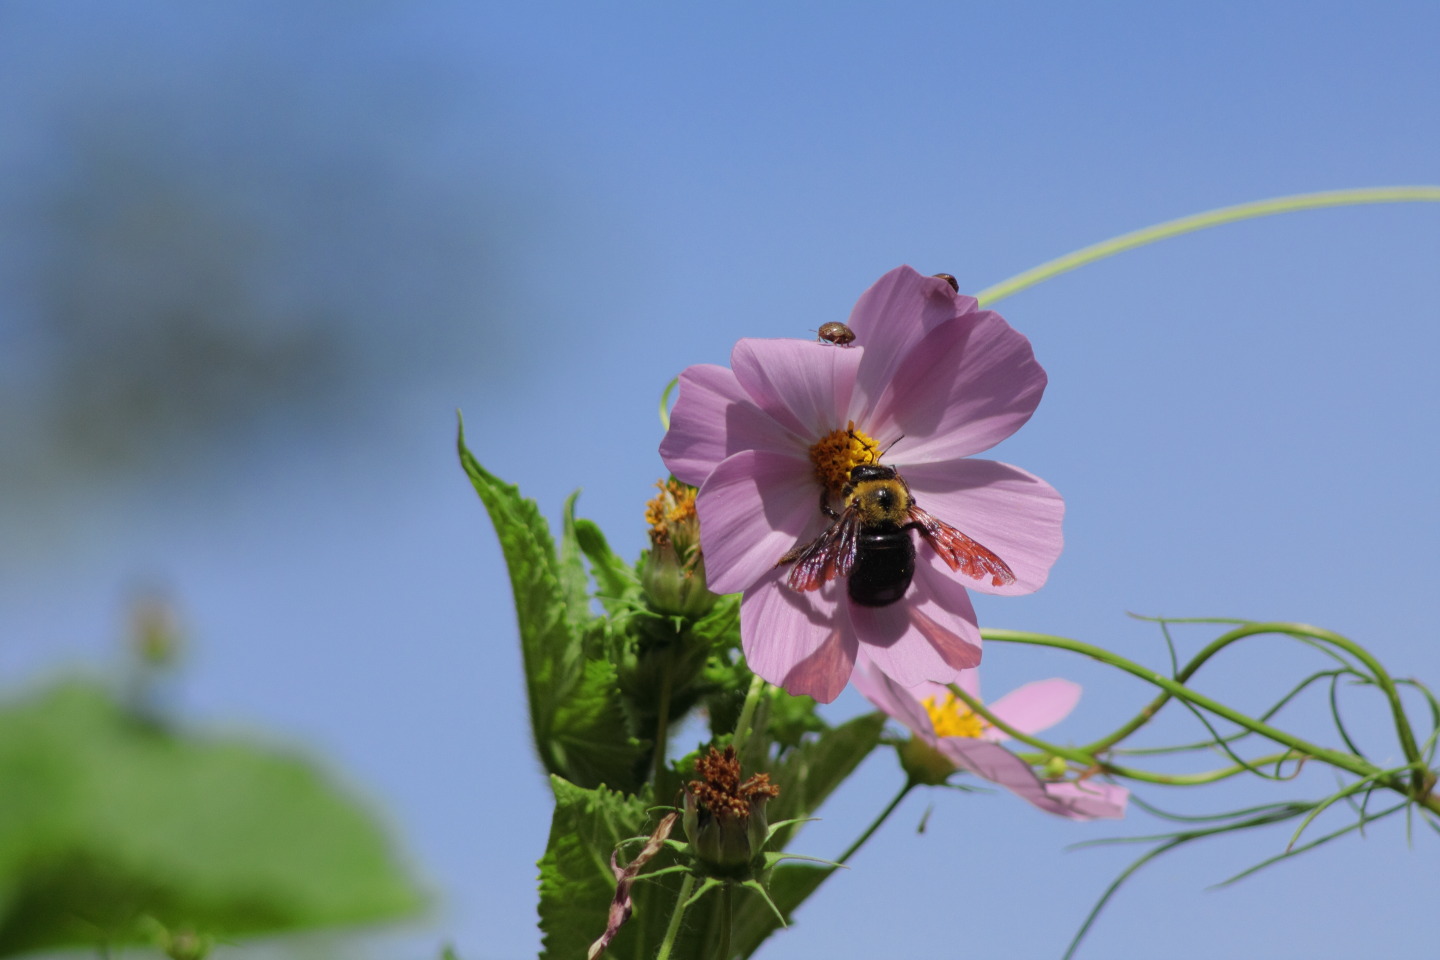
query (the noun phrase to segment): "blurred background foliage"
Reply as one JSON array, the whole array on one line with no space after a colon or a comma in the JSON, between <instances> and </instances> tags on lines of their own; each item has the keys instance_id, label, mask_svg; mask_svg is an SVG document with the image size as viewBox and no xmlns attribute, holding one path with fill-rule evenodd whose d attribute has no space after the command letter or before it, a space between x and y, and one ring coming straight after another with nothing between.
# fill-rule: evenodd
<instances>
[{"instance_id":1,"label":"blurred background foliage","mask_svg":"<svg viewBox=\"0 0 1440 960\"><path fill-rule=\"evenodd\" d=\"M138 943L161 947L171 956L199 956L198 946L249 936L394 920L416 914L424 900L377 818L310 758L257 737L196 732L168 715L164 687L173 680L178 637L163 609L150 600L141 610L130 661L114 682L66 676L0 705L0 957L57 947L115 948Z\"/></svg>"},{"instance_id":2,"label":"blurred background foliage","mask_svg":"<svg viewBox=\"0 0 1440 960\"><path fill-rule=\"evenodd\" d=\"M65 510L47 509L78 485L135 483L179 471L198 480L221 483L243 457L274 455L276 439L311 430L339 431L418 379L484 374L514 362L505 326L494 320L504 300L507 254L523 231L525 184L487 159L484 146L450 144L461 116L485 107L445 82L452 64L428 62L420 49L397 44L365 56L391 4L310 3L278 26L282 5L261 3L200 14L171 3L130 6L118 28L132 35L119 46L96 34L93 4L0 7L0 33L40 42L4 48L0 198L0 471L6 490L0 519L33 530L30 519L63 524ZM150 55L178 41L186 46L181 58Z\"/></svg>"}]
</instances>

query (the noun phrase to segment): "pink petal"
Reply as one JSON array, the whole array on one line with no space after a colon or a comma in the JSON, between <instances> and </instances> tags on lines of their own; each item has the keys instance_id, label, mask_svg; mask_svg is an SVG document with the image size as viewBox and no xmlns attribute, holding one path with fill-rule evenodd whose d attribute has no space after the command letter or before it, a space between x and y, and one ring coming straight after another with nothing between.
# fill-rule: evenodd
<instances>
[{"instance_id":1,"label":"pink petal","mask_svg":"<svg viewBox=\"0 0 1440 960\"><path fill-rule=\"evenodd\" d=\"M1128 790L1122 787L1092 780L1045 783L1046 797L1062 808L1060 815L1079 821L1097 819L1118 819L1124 816L1128 799Z\"/></svg>"},{"instance_id":2,"label":"pink petal","mask_svg":"<svg viewBox=\"0 0 1440 960\"><path fill-rule=\"evenodd\" d=\"M1012 595L1030 593L1042 586L1063 546L1062 524L1065 501L1048 483L1018 468L995 461L968 459L903 467L901 472L913 492L918 506L986 547L1002 559L1016 576L1015 583L996 587L987 577L976 581L950 569L923 540L917 548L921 565L961 582L964 587L986 593Z\"/></svg>"},{"instance_id":3,"label":"pink petal","mask_svg":"<svg viewBox=\"0 0 1440 960\"><path fill-rule=\"evenodd\" d=\"M978 665L981 655L981 641L973 608L966 593L917 569L917 575L909 591L901 601L882 607L866 607L846 601L845 606L861 645L861 655L879 670L905 687L912 687L925 681L948 683L959 680L962 673Z\"/></svg>"},{"instance_id":4,"label":"pink petal","mask_svg":"<svg viewBox=\"0 0 1440 960\"><path fill-rule=\"evenodd\" d=\"M741 592L769 572L813 524L818 511L819 487L808 459L803 460L774 453L750 450L739 452L719 463L700 488L696 502L709 589L717 593Z\"/></svg>"},{"instance_id":5,"label":"pink petal","mask_svg":"<svg viewBox=\"0 0 1440 960\"><path fill-rule=\"evenodd\" d=\"M948 684L926 681L906 688L914 699L921 701L934 697L942 700L950 693ZM965 692L978 699L980 698L980 672L978 668L963 670L954 683Z\"/></svg>"},{"instance_id":6,"label":"pink petal","mask_svg":"<svg viewBox=\"0 0 1440 960\"><path fill-rule=\"evenodd\" d=\"M865 348L851 414L857 421L866 420L895 374L903 359L927 332L945 322L975 311L978 307L974 298L956 294L946 281L924 276L908 266L901 266L887 273L860 296L847 323L856 335L856 345Z\"/></svg>"},{"instance_id":7,"label":"pink petal","mask_svg":"<svg viewBox=\"0 0 1440 960\"><path fill-rule=\"evenodd\" d=\"M1032 802L1044 796L1044 786L1028 764L1000 745L981 739L951 736L939 738L937 748L960 769L1002 786Z\"/></svg>"},{"instance_id":8,"label":"pink petal","mask_svg":"<svg viewBox=\"0 0 1440 960\"><path fill-rule=\"evenodd\" d=\"M856 647L854 635L841 627L842 621L836 615L836 582L818 591L801 593L783 586L784 569L775 569L745 593L741 605L741 636L747 664L759 676L780 686L793 695L808 695L824 703L833 701L843 689L851 675L855 663Z\"/></svg>"},{"instance_id":9,"label":"pink petal","mask_svg":"<svg viewBox=\"0 0 1440 960\"><path fill-rule=\"evenodd\" d=\"M781 425L802 438L807 446L832 430L845 428L857 369L865 352L857 347L842 348L818 342L789 339L741 339L733 348L731 360L735 377L752 401Z\"/></svg>"},{"instance_id":10,"label":"pink petal","mask_svg":"<svg viewBox=\"0 0 1440 960\"><path fill-rule=\"evenodd\" d=\"M1114 795L1101 784L1084 784L1046 783L1040 780L1029 765L1000 745L984 740L960 737L942 737L936 747L960 768L1002 786L1046 812L1076 820L1087 820L1102 816L1120 816L1123 812L1123 801L1120 806L1121 812L1100 812L1115 810Z\"/></svg>"},{"instance_id":11,"label":"pink petal","mask_svg":"<svg viewBox=\"0 0 1440 960\"><path fill-rule=\"evenodd\" d=\"M678 399L672 412L670 427L660 446L660 453L670 471L679 479L694 486L700 486L721 461L739 451L752 448L777 452L791 451L808 457L808 441L796 437L755 406L730 369L713 365L694 365L680 374Z\"/></svg>"},{"instance_id":12,"label":"pink petal","mask_svg":"<svg viewBox=\"0 0 1440 960\"><path fill-rule=\"evenodd\" d=\"M918 688L903 687L862 656L850 680L857 690L884 713L902 723L915 735L932 744L936 741L934 724L920 701L934 693L920 693ZM937 687L943 694L944 688L937 685L927 685Z\"/></svg>"},{"instance_id":13,"label":"pink petal","mask_svg":"<svg viewBox=\"0 0 1440 960\"><path fill-rule=\"evenodd\" d=\"M1029 341L995 312L981 311L945 323L932 330L905 355L867 422L876 435L904 437L893 445L890 459L902 464L957 459L979 453L1013 434L1031 417L1046 387L1047 376L1035 359Z\"/></svg>"},{"instance_id":14,"label":"pink petal","mask_svg":"<svg viewBox=\"0 0 1440 960\"><path fill-rule=\"evenodd\" d=\"M1077 704L1081 694L1081 685L1064 679L1057 678L1025 684L988 706L998 719L1025 734L1032 734L1052 726L1070 713ZM996 728L987 728L986 739L999 741L1009 738Z\"/></svg>"}]
</instances>

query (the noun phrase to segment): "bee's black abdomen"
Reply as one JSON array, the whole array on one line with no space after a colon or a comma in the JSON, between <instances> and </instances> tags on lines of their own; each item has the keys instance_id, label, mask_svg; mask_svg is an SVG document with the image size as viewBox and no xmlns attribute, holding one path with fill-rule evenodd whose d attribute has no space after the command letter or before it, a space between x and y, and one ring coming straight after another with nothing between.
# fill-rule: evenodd
<instances>
[{"instance_id":1,"label":"bee's black abdomen","mask_svg":"<svg viewBox=\"0 0 1440 960\"><path fill-rule=\"evenodd\" d=\"M888 525L882 529L862 532L855 562L848 577L848 594L855 604L874 607L886 606L903 598L913 578L916 555L915 547L908 531L902 528Z\"/></svg>"}]
</instances>

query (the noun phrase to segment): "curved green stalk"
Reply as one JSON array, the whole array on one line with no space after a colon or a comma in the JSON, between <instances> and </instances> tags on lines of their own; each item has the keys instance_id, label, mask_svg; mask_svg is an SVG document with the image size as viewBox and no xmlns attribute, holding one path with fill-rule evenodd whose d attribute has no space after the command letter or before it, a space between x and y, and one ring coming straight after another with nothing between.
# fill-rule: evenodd
<instances>
[{"instance_id":1,"label":"curved green stalk","mask_svg":"<svg viewBox=\"0 0 1440 960\"><path fill-rule=\"evenodd\" d=\"M1168 221L1124 234L1083 248L1025 271L981 291L977 296L981 305L988 306L1006 297L1058 275L1095 261L1158 241L1206 228L1258 217L1303 210L1346 205L1404 202L1440 201L1440 186L1400 186L1342 190L1294 195L1224 207Z\"/></svg>"},{"instance_id":2,"label":"curved green stalk","mask_svg":"<svg viewBox=\"0 0 1440 960\"><path fill-rule=\"evenodd\" d=\"M1345 637L1331 631L1305 624L1277 622L1257 622L1245 624L1223 634L1205 647L1178 673L1176 679L1182 683L1195 673L1204 662L1230 644L1247 637L1271 633L1289 636L1299 639L1313 639L1341 649L1357 660L1371 672L1371 677L1389 701L1401 747L1409 764L1418 768L1423 767L1422 755L1417 745L1395 683L1383 666L1364 648Z\"/></svg>"},{"instance_id":3,"label":"curved green stalk","mask_svg":"<svg viewBox=\"0 0 1440 960\"><path fill-rule=\"evenodd\" d=\"M668 431L670 424L670 414L668 401L671 393L678 384L679 377L674 377L666 386L662 392L659 403L659 418L664 429Z\"/></svg>"},{"instance_id":4,"label":"curved green stalk","mask_svg":"<svg viewBox=\"0 0 1440 960\"><path fill-rule=\"evenodd\" d=\"M839 864L845 864L859 850L894 811L908 794L917 784L915 780L907 778L906 783L886 807L867 828L840 856L835 862Z\"/></svg>"},{"instance_id":5,"label":"curved green stalk","mask_svg":"<svg viewBox=\"0 0 1440 960\"><path fill-rule=\"evenodd\" d=\"M1171 678L1099 647L1062 637L1006 630L984 629L981 634L985 639L1045 646L1071 650L1116 667L1147 681L1171 695L1180 697L1210 712L1256 732L1275 742L1362 777L1370 776L1379 770L1360 758L1313 744L1247 716L1187 687ZM995 725L1017 739L1048 750L1050 745L1030 737L1019 736L999 723ZM1057 755L1082 762L1088 755L1078 750L1063 748L1055 751ZM1432 797L1428 799L1440 810L1440 798Z\"/></svg>"}]
</instances>

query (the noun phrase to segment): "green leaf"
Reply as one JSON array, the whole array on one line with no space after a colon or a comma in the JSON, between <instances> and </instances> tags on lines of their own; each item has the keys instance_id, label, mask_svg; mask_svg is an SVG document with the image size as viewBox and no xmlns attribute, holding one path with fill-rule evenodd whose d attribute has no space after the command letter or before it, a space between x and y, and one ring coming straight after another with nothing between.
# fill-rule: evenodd
<instances>
[{"instance_id":1,"label":"green leaf","mask_svg":"<svg viewBox=\"0 0 1440 960\"><path fill-rule=\"evenodd\" d=\"M574 530L579 548L591 563L591 573L597 585L597 596L609 611L614 612L622 605L635 597L639 590L639 584L632 567L612 552L600 528L590 520L580 519L574 522Z\"/></svg>"},{"instance_id":2,"label":"green leaf","mask_svg":"<svg viewBox=\"0 0 1440 960\"><path fill-rule=\"evenodd\" d=\"M566 501L562 515L562 531L558 571L564 606L571 620L578 623L590 618L589 583L581 556L581 547L578 543L574 510L580 491L576 490Z\"/></svg>"},{"instance_id":3,"label":"green leaf","mask_svg":"<svg viewBox=\"0 0 1440 960\"><path fill-rule=\"evenodd\" d=\"M603 787L584 789L553 775L551 781L555 804L547 849L538 864L540 868L540 925L542 932L542 960L571 960L585 957L589 946L604 932L616 882L609 866L610 855L620 841L644 834L648 816L644 802ZM635 955L638 928L635 922L642 910L637 890L637 915L619 934L606 955L614 959Z\"/></svg>"},{"instance_id":4,"label":"green leaf","mask_svg":"<svg viewBox=\"0 0 1440 960\"><path fill-rule=\"evenodd\" d=\"M768 879L768 891L772 900L786 918L787 923L793 923L793 911L810 896L836 868L809 864L782 863L773 869ZM738 957L748 957L778 928L773 912L762 903L751 903L747 898L738 900L732 932L732 945Z\"/></svg>"},{"instance_id":5,"label":"green leaf","mask_svg":"<svg viewBox=\"0 0 1440 960\"><path fill-rule=\"evenodd\" d=\"M555 706L552 747L562 767L573 776L573 782L591 787L605 784L628 793L637 792L645 780L648 752L644 743L628 735L627 720L616 692L618 684L615 667L606 660L587 660L582 663L582 675L566 697Z\"/></svg>"},{"instance_id":6,"label":"green leaf","mask_svg":"<svg viewBox=\"0 0 1440 960\"><path fill-rule=\"evenodd\" d=\"M189 928L221 938L399 918L417 910L422 900L373 818L305 759L236 739L182 737L128 714L100 687L73 681L0 710L0 957L38 949L145 939L156 921L171 929Z\"/></svg>"},{"instance_id":7,"label":"green leaf","mask_svg":"<svg viewBox=\"0 0 1440 960\"><path fill-rule=\"evenodd\" d=\"M885 716L877 712L857 717L816 737L785 753L768 768L772 782L780 787L780 795L767 805L767 819L772 822L810 817L830 794L849 776L877 745L885 722ZM795 826L780 830L771 841L770 849L788 849L786 845L795 832Z\"/></svg>"},{"instance_id":8,"label":"green leaf","mask_svg":"<svg viewBox=\"0 0 1440 960\"><path fill-rule=\"evenodd\" d=\"M580 531L572 516L574 497L567 503L563 550L558 558L547 523L532 500L521 497L517 488L487 473L465 446L462 420L457 441L460 458L495 527L509 571L516 610L536 750L546 770L585 787L604 783L623 789L633 789L644 746L630 737L612 665L604 660L586 660L584 636L592 618L579 553Z\"/></svg>"}]
</instances>

